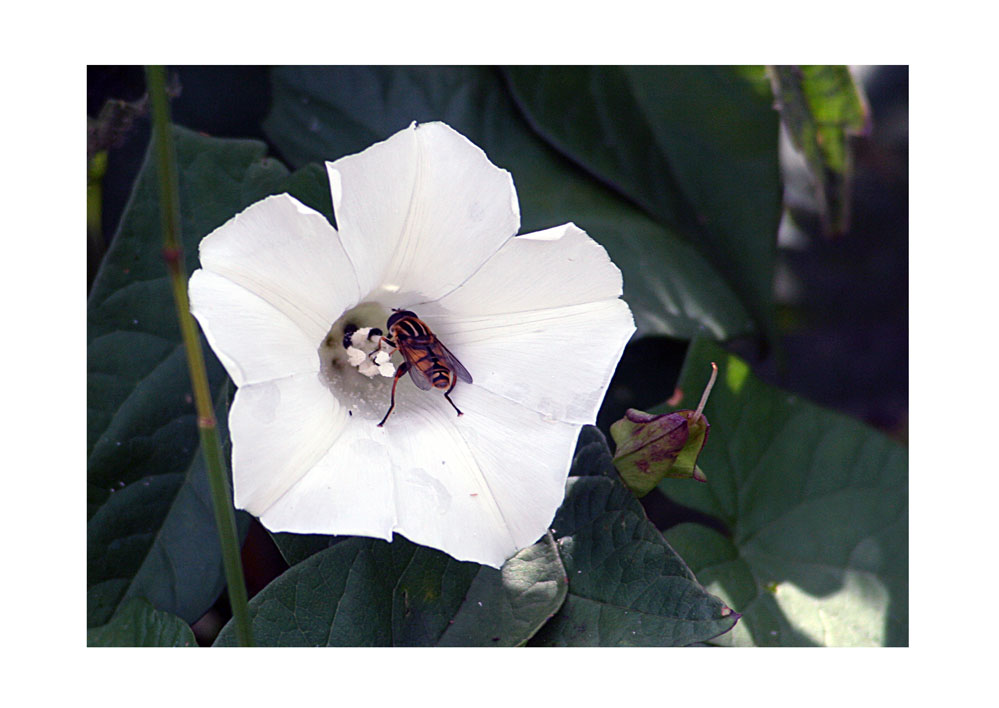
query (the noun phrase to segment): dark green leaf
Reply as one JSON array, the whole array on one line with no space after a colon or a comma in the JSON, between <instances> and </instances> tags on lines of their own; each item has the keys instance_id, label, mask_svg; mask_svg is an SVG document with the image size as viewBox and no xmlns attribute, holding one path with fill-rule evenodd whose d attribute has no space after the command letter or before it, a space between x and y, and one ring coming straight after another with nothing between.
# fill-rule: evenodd
<instances>
[{"instance_id":1,"label":"dark green leaf","mask_svg":"<svg viewBox=\"0 0 999 708\"><path fill-rule=\"evenodd\" d=\"M646 517L640 504L618 480L602 476L570 477L566 498L552 525L569 579L569 594L561 608L530 643L539 646L679 646L707 640L731 629L738 619L719 599L705 592L681 559Z\"/></svg>"},{"instance_id":2,"label":"dark green leaf","mask_svg":"<svg viewBox=\"0 0 999 708\"><path fill-rule=\"evenodd\" d=\"M274 106L264 125L269 136L293 164L335 159L361 150L416 121L443 120L484 149L492 162L512 172L520 199L524 233L573 221L601 243L624 273L624 296L635 314L640 332L689 337L699 333L724 338L751 331L752 324L745 307L704 255L677 235L673 227L654 219L556 153L524 122L498 72L486 68L340 67L285 67L273 71ZM749 267L745 259L739 258L741 267Z\"/></svg>"},{"instance_id":3,"label":"dark green leaf","mask_svg":"<svg viewBox=\"0 0 999 708\"><path fill-rule=\"evenodd\" d=\"M615 477L617 473L613 465L611 454L605 437L598 427L587 425L581 429L576 448L570 474L574 476L591 476L598 475Z\"/></svg>"},{"instance_id":4,"label":"dark green leaf","mask_svg":"<svg viewBox=\"0 0 999 708\"><path fill-rule=\"evenodd\" d=\"M561 604L566 592L565 570L551 540L543 540L507 561L502 571L468 562L459 562L441 552L416 545L397 535L391 544L378 539L348 538L301 561L271 583L249 602L255 642L268 646L513 646L523 644ZM218 636L216 646L234 646L235 634L231 621Z\"/></svg>"},{"instance_id":5,"label":"dark green leaf","mask_svg":"<svg viewBox=\"0 0 999 708\"><path fill-rule=\"evenodd\" d=\"M271 533L272 538L288 566L293 566L326 549L349 538L348 536L333 536L313 534Z\"/></svg>"},{"instance_id":6,"label":"dark green leaf","mask_svg":"<svg viewBox=\"0 0 999 708\"><path fill-rule=\"evenodd\" d=\"M281 188L305 204L325 215L330 222L334 223L332 200L327 174L324 166L315 163L305 165L291 174L283 184Z\"/></svg>"},{"instance_id":7,"label":"dark green leaf","mask_svg":"<svg viewBox=\"0 0 999 708\"><path fill-rule=\"evenodd\" d=\"M781 189L778 160L778 121L764 70L752 67L592 67L514 67L506 70L511 88L533 126L565 155L635 202L676 235L693 246L721 273L765 332L773 332L772 288L777 229L781 214Z\"/></svg>"},{"instance_id":8,"label":"dark green leaf","mask_svg":"<svg viewBox=\"0 0 999 708\"><path fill-rule=\"evenodd\" d=\"M134 597L119 608L109 623L101 626L88 629L87 636L87 644L91 647L192 647L197 646L195 637L189 626L178 617L169 613L156 610L148 601L138 597Z\"/></svg>"},{"instance_id":9,"label":"dark green leaf","mask_svg":"<svg viewBox=\"0 0 999 708\"><path fill-rule=\"evenodd\" d=\"M775 66L770 72L776 98L783 122L794 145L803 153L815 186L822 220L827 233L838 234L847 230L849 219L849 203L852 171L848 141L851 136L867 132L869 125L869 116L865 102L847 67L843 66Z\"/></svg>"},{"instance_id":10,"label":"dark green leaf","mask_svg":"<svg viewBox=\"0 0 999 708\"><path fill-rule=\"evenodd\" d=\"M146 597L157 607L193 623L211 606L224 584L218 541L200 449L188 372L166 268L160 256L162 248L155 167L148 154L116 235L94 283L88 305L88 627L106 623L119 605L132 596ZM288 170L265 156L263 143L213 139L178 128L174 131L181 192L182 226L187 272L194 271L199 239L254 201L279 187ZM211 389L218 397L227 378L205 344ZM223 434L226 416L224 406L217 414Z\"/></svg>"},{"instance_id":11,"label":"dark green leaf","mask_svg":"<svg viewBox=\"0 0 999 708\"><path fill-rule=\"evenodd\" d=\"M736 630L715 641L734 645L904 645L908 643L908 523L907 452L904 447L853 420L821 408L758 381L743 361L705 340L693 343L678 386L685 392L698 392L712 360L719 364L719 377L704 412L712 422L711 437L699 459L709 481L702 486L665 479L659 486L672 500L719 519L729 530L728 535L689 522L672 528L665 535L709 589L744 615Z\"/></svg>"},{"instance_id":12,"label":"dark green leaf","mask_svg":"<svg viewBox=\"0 0 999 708\"><path fill-rule=\"evenodd\" d=\"M221 553L203 455L197 445L187 468L171 473L152 473L111 490L108 498L88 522L87 531L88 567L88 626L99 624L102 618L110 617L122 603L135 596L146 598L157 607L181 616L187 622L194 622L208 609L222 591L225 581L221 565ZM222 392L216 407L220 438L227 446L228 440L226 395ZM246 534L249 518L240 512L236 517L240 534ZM180 375L186 381L186 368Z\"/></svg>"}]
</instances>

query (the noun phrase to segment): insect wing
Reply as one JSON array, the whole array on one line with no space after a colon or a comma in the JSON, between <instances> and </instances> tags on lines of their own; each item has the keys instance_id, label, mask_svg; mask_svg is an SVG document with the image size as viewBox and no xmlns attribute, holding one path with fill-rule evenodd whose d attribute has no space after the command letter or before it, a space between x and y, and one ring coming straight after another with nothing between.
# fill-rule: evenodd
<instances>
[{"instance_id":1,"label":"insect wing","mask_svg":"<svg viewBox=\"0 0 999 708\"><path fill-rule=\"evenodd\" d=\"M458 379L470 384L473 382L472 377L458 359L449 351L445 345L438 340L438 344L448 365L451 367Z\"/></svg>"},{"instance_id":2,"label":"insect wing","mask_svg":"<svg viewBox=\"0 0 999 708\"><path fill-rule=\"evenodd\" d=\"M427 373L420 369L420 367L416 364L424 358L421 354L426 352L427 348L421 344L414 345L408 342L399 348L408 365L408 372L415 385L422 390L430 390L432 387L432 383Z\"/></svg>"},{"instance_id":3,"label":"insect wing","mask_svg":"<svg viewBox=\"0 0 999 708\"><path fill-rule=\"evenodd\" d=\"M429 377L417 367L411 365L408 369L411 378L418 388L426 391L432 389L432 384Z\"/></svg>"}]
</instances>

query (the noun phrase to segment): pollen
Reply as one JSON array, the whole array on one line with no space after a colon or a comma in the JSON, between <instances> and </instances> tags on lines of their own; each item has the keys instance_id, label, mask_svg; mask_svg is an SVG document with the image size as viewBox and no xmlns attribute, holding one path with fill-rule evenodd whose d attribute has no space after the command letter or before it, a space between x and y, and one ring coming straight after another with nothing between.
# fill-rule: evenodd
<instances>
[{"instance_id":1,"label":"pollen","mask_svg":"<svg viewBox=\"0 0 999 708\"><path fill-rule=\"evenodd\" d=\"M351 366L358 367L367 359L367 354L361 349L349 346L346 351L348 362Z\"/></svg>"},{"instance_id":2,"label":"pollen","mask_svg":"<svg viewBox=\"0 0 999 708\"><path fill-rule=\"evenodd\" d=\"M370 378L380 375L391 378L395 373L395 366L391 363L389 354L383 347L380 328L365 327L354 330L349 336L349 344L346 348L347 360L350 366L357 368L358 372ZM345 344L348 337L345 337Z\"/></svg>"}]
</instances>

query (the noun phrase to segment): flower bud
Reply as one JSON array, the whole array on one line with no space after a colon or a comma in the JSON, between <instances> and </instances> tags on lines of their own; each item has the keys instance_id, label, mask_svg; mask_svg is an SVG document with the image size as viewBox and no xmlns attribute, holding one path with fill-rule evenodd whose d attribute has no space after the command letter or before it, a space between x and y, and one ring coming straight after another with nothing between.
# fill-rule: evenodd
<instances>
[{"instance_id":1,"label":"flower bud","mask_svg":"<svg viewBox=\"0 0 999 708\"><path fill-rule=\"evenodd\" d=\"M717 374L717 366L713 372L697 410L681 410L666 414L651 414L628 408L624 418L611 425L610 432L616 446L613 462L626 486L639 498L655 488L665 477L694 479L704 483L708 479L696 464L700 452L706 441L710 426L702 411Z\"/></svg>"},{"instance_id":2,"label":"flower bud","mask_svg":"<svg viewBox=\"0 0 999 708\"><path fill-rule=\"evenodd\" d=\"M653 489L664 478L691 478L704 482L707 476L696 466L697 458L706 440L710 425L701 413L694 418L695 410L686 410L665 414L655 415L632 409L628 409L624 418L613 424L610 431L617 447L613 460L614 464L626 485L639 498Z\"/></svg>"}]
</instances>

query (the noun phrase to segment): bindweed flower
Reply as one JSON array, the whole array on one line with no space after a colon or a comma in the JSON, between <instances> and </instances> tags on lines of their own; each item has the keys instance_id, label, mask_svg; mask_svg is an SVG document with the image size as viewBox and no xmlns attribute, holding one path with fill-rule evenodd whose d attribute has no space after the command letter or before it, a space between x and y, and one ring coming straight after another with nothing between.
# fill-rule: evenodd
<instances>
[{"instance_id":1,"label":"bindweed flower","mask_svg":"<svg viewBox=\"0 0 999 708\"><path fill-rule=\"evenodd\" d=\"M546 530L562 500L573 449L580 427L593 421L623 349L635 329L630 311L621 299L622 277L602 248L572 223L519 237L519 205L510 173L494 166L480 149L443 123L414 124L383 142L327 165L337 230L321 215L284 193L254 204L204 238L200 247L201 267L190 280L191 309L215 352L238 388L229 413L235 505L255 515L272 531L370 536L391 540L393 532L456 557L498 567L519 549L533 544ZM470 373L473 383L458 380L446 401L441 390L416 386L417 371L398 379L393 413L381 428L401 357L384 338L394 308L414 312Z\"/></svg>"}]
</instances>

